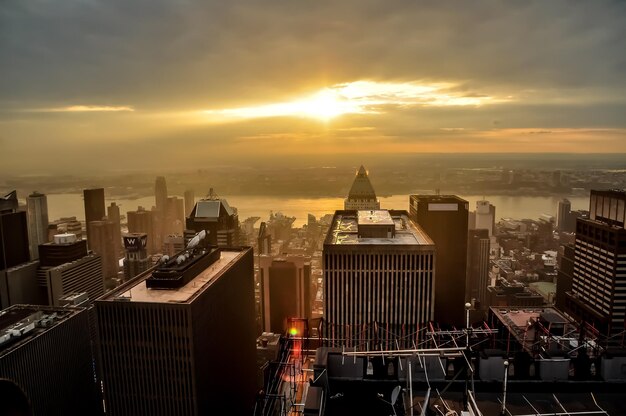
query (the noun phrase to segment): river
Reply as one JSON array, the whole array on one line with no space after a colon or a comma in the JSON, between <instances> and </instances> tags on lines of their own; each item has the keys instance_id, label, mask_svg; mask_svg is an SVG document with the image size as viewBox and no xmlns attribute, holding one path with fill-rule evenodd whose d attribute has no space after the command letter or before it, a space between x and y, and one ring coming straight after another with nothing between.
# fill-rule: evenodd
<instances>
[{"instance_id":1,"label":"river","mask_svg":"<svg viewBox=\"0 0 626 416\"><path fill-rule=\"evenodd\" d=\"M236 195L225 197L230 205L238 209L240 220L253 216L257 216L264 220L268 218L270 211L281 212L286 215L296 217L295 227L306 223L308 213L314 214L316 218L343 208L343 198L302 198L247 196ZM488 195L484 198L496 207L496 219L505 217L518 219L527 218L537 219L541 214L556 215L557 205L562 197L534 196L508 196ZM47 194L49 218L52 221L62 217L76 216L80 220L84 220L83 193ZM115 202L120 206L122 214L137 209L138 205L150 209L155 203L154 197L143 197L135 199L122 199L107 198L106 205ZM409 195L394 195L380 198L381 208L408 210ZM588 196L570 196L569 198L573 210L582 209L588 209L589 200ZM484 199L482 195L459 195L469 201L471 210L475 209L476 201Z\"/></svg>"}]
</instances>

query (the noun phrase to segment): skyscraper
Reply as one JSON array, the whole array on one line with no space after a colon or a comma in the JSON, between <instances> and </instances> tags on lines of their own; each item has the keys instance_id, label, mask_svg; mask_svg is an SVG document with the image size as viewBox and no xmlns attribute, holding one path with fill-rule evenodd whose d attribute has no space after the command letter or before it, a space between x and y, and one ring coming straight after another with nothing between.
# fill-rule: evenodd
<instances>
[{"instance_id":1,"label":"skyscraper","mask_svg":"<svg viewBox=\"0 0 626 416\"><path fill-rule=\"evenodd\" d=\"M468 202L454 195L410 195L410 216L433 240L437 250L436 271L437 278L435 293L435 319L442 324L449 324L459 327L464 325L464 303L470 299L465 295L466 280L468 224Z\"/></svg>"},{"instance_id":2,"label":"skyscraper","mask_svg":"<svg viewBox=\"0 0 626 416\"><path fill-rule=\"evenodd\" d=\"M285 254L278 257L264 255L259 257L260 284L263 297L262 301L264 322L263 326L265 332L285 333L287 318L302 318L307 319L311 318L311 279L310 256L298 254Z\"/></svg>"},{"instance_id":3,"label":"skyscraper","mask_svg":"<svg viewBox=\"0 0 626 416\"><path fill-rule=\"evenodd\" d=\"M121 230L120 207L113 202L107 207L107 219L115 224L114 231L114 236L115 252L118 256L121 252L121 247L122 243L121 236Z\"/></svg>"},{"instance_id":4,"label":"skyscraper","mask_svg":"<svg viewBox=\"0 0 626 416\"><path fill-rule=\"evenodd\" d=\"M193 190L186 190L184 193L184 201L185 213L185 217L188 217L193 209L195 204L195 194Z\"/></svg>"},{"instance_id":5,"label":"skyscraper","mask_svg":"<svg viewBox=\"0 0 626 416\"><path fill-rule=\"evenodd\" d=\"M366 341L395 342L395 339L417 331L418 327L432 320L434 307L438 301L435 297L435 273L434 268L435 246L424 230L410 220L407 211L368 210L358 211L336 211L324 243L323 256L325 303L325 318L327 322L327 337L347 346L354 346ZM406 345L411 346L413 339L401 341Z\"/></svg>"},{"instance_id":6,"label":"skyscraper","mask_svg":"<svg viewBox=\"0 0 626 416\"><path fill-rule=\"evenodd\" d=\"M469 230L468 243L467 272L467 283L466 292L468 299L474 299L480 303L480 309L487 310L487 287L489 284L489 270L490 260L489 256L490 250L490 240L488 230L484 229L479 229L475 230Z\"/></svg>"},{"instance_id":7,"label":"skyscraper","mask_svg":"<svg viewBox=\"0 0 626 416\"><path fill-rule=\"evenodd\" d=\"M0 270L6 269L29 261L30 257L29 252L27 218L26 212L18 211L20 212L10 212L0 213Z\"/></svg>"},{"instance_id":8,"label":"skyscraper","mask_svg":"<svg viewBox=\"0 0 626 416\"><path fill-rule=\"evenodd\" d=\"M473 228L478 229L486 229L490 238L493 234L493 229L495 221L495 206L491 205L488 201L484 200L480 200L476 202L475 220L475 224Z\"/></svg>"},{"instance_id":9,"label":"skyscraper","mask_svg":"<svg viewBox=\"0 0 626 416\"><path fill-rule=\"evenodd\" d=\"M380 209L380 203L377 198L368 176L368 173L362 164L357 172L357 173L348 195L344 202L344 210L376 210Z\"/></svg>"},{"instance_id":10,"label":"skyscraper","mask_svg":"<svg viewBox=\"0 0 626 416\"><path fill-rule=\"evenodd\" d=\"M83 191L85 212L85 222L88 244L90 247L91 243L90 238L89 223L93 221L99 221L106 216L105 209L104 188L97 188L95 189L86 189Z\"/></svg>"},{"instance_id":11,"label":"skyscraper","mask_svg":"<svg viewBox=\"0 0 626 416\"><path fill-rule=\"evenodd\" d=\"M590 197L590 214L588 219L577 219L572 289L566 296L566 311L578 320L587 322L606 335L612 335L626 330L626 231L624 227L626 219L626 190L610 190L604 191L592 190Z\"/></svg>"},{"instance_id":12,"label":"skyscraper","mask_svg":"<svg viewBox=\"0 0 626 416\"><path fill-rule=\"evenodd\" d=\"M41 267L37 272L37 277L40 285L46 288L48 305L59 306L59 299L71 293L78 292L84 292L88 294L90 300L94 300L104 294L105 290L102 268L102 261L100 256L96 254L89 254L78 259L55 266L47 267Z\"/></svg>"},{"instance_id":13,"label":"skyscraper","mask_svg":"<svg viewBox=\"0 0 626 416\"><path fill-rule=\"evenodd\" d=\"M191 255L180 263L174 258L122 285L96 302L105 398L109 414L113 416L126 415L182 414L187 415L222 414L248 414L252 412L256 386L254 291L252 250L248 248L223 250L198 246L187 252Z\"/></svg>"},{"instance_id":14,"label":"skyscraper","mask_svg":"<svg viewBox=\"0 0 626 416\"><path fill-rule=\"evenodd\" d=\"M125 250L125 257L123 262L124 270L124 279L127 281L149 269L152 264L151 260L147 253L147 234L143 233L128 233L130 234L125 234L123 238Z\"/></svg>"},{"instance_id":15,"label":"skyscraper","mask_svg":"<svg viewBox=\"0 0 626 416\"><path fill-rule=\"evenodd\" d=\"M35 415L102 415L102 401L94 377L94 360L91 349L88 311L82 308L52 308L44 306L16 305L0 312L0 378L7 378L14 381L23 389L29 400Z\"/></svg>"},{"instance_id":16,"label":"skyscraper","mask_svg":"<svg viewBox=\"0 0 626 416\"><path fill-rule=\"evenodd\" d=\"M0 198L0 213L5 212L15 212L18 210L19 204L17 197L17 192L14 190L5 195Z\"/></svg>"},{"instance_id":17,"label":"skyscraper","mask_svg":"<svg viewBox=\"0 0 626 416\"><path fill-rule=\"evenodd\" d=\"M167 202L168 194L166 182L165 177L161 176L156 178L155 185L155 196L156 206L157 210L164 214L166 213L167 209Z\"/></svg>"},{"instance_id":18,"label":"skyscraper","mask_svg":"<svg viewBox=\"0 0 626 416\"><path fill-rule=\"evenodd\" d=\"M559 200L556 219L556 227L559 232L563 232L569 230L568 223L570 222L570 218L571 204L569 200L565 199L560 201Z\"/></svg>"},{"instance_id":19,"label":"skyscraper","mask_svg":"<svg viewBox=\"0 0 626 416\"><path fill-rule=\"evenodd\" d=\"M45 195L35 192L27 197L27 205L28 223L29 239L30 255L31 259L39 259L38 246L48 241L48 216L47 199Z\"/></svg>"},{"instance_id":20,"label":"skyscraper","mask_svg":"<svg viewBox=\"0 0 626 416\"><path fill-rule=\"evenodd\" d=\"M135 211L131 211L127 212L128 233L145 233L148 237L148 253L153 254L158 252L161 250L159 238L157 230L158 226L156 223L156 211L147 211L141 206Z\"/></svg>"},{"instance_id":21,"label":"skyscraper","mask_svg":"<svg viewBox=\"0 0 626 416\"><path fill-rule=\"evenodd\" d=\"M204 230L208 231L208 238L211 244L223 247L230 247L239 245L239 222L237 213L228 203L225 199L218 198L212 194L208 198L199 200L196 204L190 215L186 220L186 239L198 232Z\"/></svg>"},{"instance_id":22,"label":"skyscraper","mask_svg":"<svg viewBox=\"0 0 626 416\"><path fill-rule=\"evenodd\" d=\"M93 221L89 223L89 227L91 238L90 247L94 253L99 254L102 259L102 270L105 281L117 278L119 267L119 261L115 243L116 230L115 223L106 219L101 221Z\"/></svg>"}]
</instances>

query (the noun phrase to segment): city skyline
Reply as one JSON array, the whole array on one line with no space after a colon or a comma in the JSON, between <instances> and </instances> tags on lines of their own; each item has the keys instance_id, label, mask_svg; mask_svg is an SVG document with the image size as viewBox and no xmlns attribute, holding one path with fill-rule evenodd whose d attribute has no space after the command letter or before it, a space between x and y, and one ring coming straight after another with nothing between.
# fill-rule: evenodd
<instances>
[{"instance_id":1,"label":"city skyline","mask_svg":"<svg viewBox=\"0 0 626 416\"><path fill-rule=\"evenodd\" d=\"M118 166L174 168L180 161L199 166L208 156L220 154L220 160L244 164L256 159L260 151L269 156L434 152L489 153L493 152L570 153L626 152L624 111L626 82L622 45L626 24L626 5L609 1L589 5L582 2L530 2L514 5L481 1L469 7L456 7L451 2L385 4L377 2L308 5L279 2L232 4L151 2L95 2L80 5L68 0L52 4L12 2L0 10L0 65L4 69L0 87L1 164L5 170L27 172L58 172L68 160L74 168L101 169L114 157Z\"/></svg>"}]
</instances>

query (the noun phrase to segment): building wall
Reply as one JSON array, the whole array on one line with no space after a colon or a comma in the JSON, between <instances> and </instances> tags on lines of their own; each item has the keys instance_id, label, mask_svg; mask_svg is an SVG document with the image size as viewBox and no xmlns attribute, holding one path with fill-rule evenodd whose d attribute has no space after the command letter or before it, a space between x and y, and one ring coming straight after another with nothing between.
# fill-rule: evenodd
<instances>
[{"instance_id":1,"label":"building wall","mask_svg":"<svg viewBox=\"0 0 626 416\"><path fill-rule=\"evenodd\" d=\"M359 246L340 246L328 245L324 247L324 268L325 318L329 324L327 336L334 339L346 339L346 345L355 344L357 338L373 339L374 337L387 338L382 332L384 328L399 334L404 326L406 333L416 331L417 326L432 320L435 301L434 252L432 248L419 247L413 250L405 246L379 246L370 244ZM363 334L363 327L375 323L381 327L381 333L377 335L371 333Z\"/></svg>"},{"instance_id":2,"label":"building wall","mask_svg":"<svg viewBox=\"0 0 626 416\"><path fill-rule=\"evenodd\" d=\"M61 322L40 335L5 355L0 356L0 378L8 378L20 385L30 400L35 415L102 415L102 403L94 379L94 370L90 344L88 314L83 310Z\"/></svg>"},{"instance_id":3,"label":"building wall","mask_svg":"<svg viewBox=\"0 0 626 416\"><path fill-rule=\"evenodd\" d=\"M194 368L198 387L198 406L200 415L216 414L252 415L257 390L256 379L256 332L254 288L254 270L252 249L248 248L242 252L242 257L238 258L220 278L193 303Z\"/></svg>"},{"instance_id":4,"label":"building wall","mask_svg":"<svg viewBox=\"0 0 626 416\"><path fill-rule=\"evenodd\" d=\"M490 242L488 230L483 229L477 230L470 230L468 239L467 280L467 285L466 292L469 298L474 298L481 303L481 309L485 309L487 301L487 287L489 284L489 270L490 260L489 256Z\"/></svg>"},{"instance_id":5,"label":"building wall","mask_svg":"<svg viewBox=\"0 0 626 416\"><path fill-rule=\"evenodd\" d=\"M38 245L48 242L48 216L47 199L45 195L41 194L32 194L27 199L28 227L29 235L30 253L31 259L35 259L39 258Z\"/></svg>"},{"instance_id":6,"label":"building wall","mask_svg":"<svg viewBox=\"0 0 626 416\"><path fill-rule=\"evenodd\" d=\"M248 248L217 277L186 303L153 303L113 300L109 298L96 301L105 397L110 415L172 415L251 414L256 392L256 334L255 329L253 265L252 250Z\"/></svg>"},{"instance_id":7,"label":"building wall","mask_svg":"<svg viewBox=\"0 0 626 416\"><path fill-rule=\"evenodd\" d=\"M100 256L96 254L91 254L78 260L55 267L45 269L46 282L48 289L48 300L50 305L58 306L60 297L75 292L86 292L92 301L104 294L104 280L102 272L102 265Z\"/></svg>"},{"instance_id":8,"label":"building wall","mask_svg":"<svg viewBox=\"0 0 626 416\"><path fill-rule=\"evenodd\" d=\"M574 305L568 310L573 316L588 320L600 327L607 334L618 333L625 330L626 314L626 229L591 220L579 219L577 222L572 289L567 301L577 304L582 310L577 311Z\"/></svg>"},{"instance_id":9,"label":"building wall","mask_svg":"<svg viewBox=\"0 0 626 416\"><path fill-rule=\"evenodd\" d=\"M104 188L98 188L96 189L87 189L83 191L85 214L85 220L88 244L90 244L90 233L88 224L93 221L100 221L106 214L105 209Z\"/></svg>"},{"instance_id":10,"label":"building wall","mask_svg":"<svg viewBox=\"0 0 626 416\"><path fill-rule=\"evenodd\" d=\"M112 416L119 415L198 415L197 407L196 382L193 372L194 364L193 354L191 312L188 305L136 303L135 302L99 302L96 307L105 398L107 413Z\"/></svg>"},{"instance_id":11,"label":"building wall","mask_svg":"<svg viewBox=\"0 0 626 416\"><path fill-rule=\"evenodd\" d=\"M458 327L465 325L464 308L465 302L469 300L465 293L467 260L468 212L468 202L453 196L423 195L410 195L410 216L430 237L434 241L437 251L436 270L437 270L434 319L443 325L454 325Z\"/></svg>"}]
</instances>

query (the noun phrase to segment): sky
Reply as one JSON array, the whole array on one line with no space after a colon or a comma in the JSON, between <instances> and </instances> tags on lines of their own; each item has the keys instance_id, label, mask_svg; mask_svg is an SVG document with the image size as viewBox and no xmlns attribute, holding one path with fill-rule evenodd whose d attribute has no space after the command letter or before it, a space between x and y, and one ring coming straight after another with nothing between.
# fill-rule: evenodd
<instances>
[{"instance_id":1,"label":"sky","mask_svg":"<svg viewBox=\"0 0 626 416\"><path fill-rule=\"evenodd\" d=\"M443 153L626 153L626 1L380 1L358 0L329 1L101 0L3 0L0 4L0 173L60 172L64 170L197 166L216 160L246 164L256 160L345 154L357 158L362 155L422 152Z\"/></svg>"}]
</instances>

